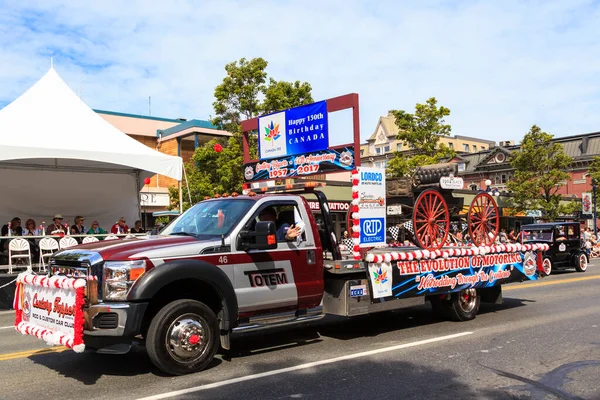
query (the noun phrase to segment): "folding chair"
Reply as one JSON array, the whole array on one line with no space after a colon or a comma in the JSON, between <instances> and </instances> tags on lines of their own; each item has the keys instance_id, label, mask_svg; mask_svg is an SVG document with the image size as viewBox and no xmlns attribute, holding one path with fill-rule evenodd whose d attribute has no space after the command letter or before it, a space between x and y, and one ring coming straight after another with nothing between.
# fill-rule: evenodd
<instances>
[{"instance_id":1,"label":"folding chair","mask_svg":"<svg viewBox=\"0 0 600 400\"><path fill-rule=\"evenodd\" d=\"M31 257L30 245L28 241L24 239L20 238L14 238L9 243L9 269L8 273L12 275L13 259L20 259L27 258L29 262L26 269L31 270L31 266L32 262ZM13 254L13 252L18 252L17 254Z\"/></svg>"},{"instance_id":2,"label":"folding chair","mask_svg":"<svg viewBox=\"0 0 600 400\"><path fill-rule=\"evenodd\" d=\"M89 243L98 242L99 240L97 237L93 236L86 236L85 238L84 236L82 243L85 244Z\"/></svg>"},{"instance_id":3,"label":"folding chair","mask_svg":"<svg viewBox=\"0 0 600 400\"><path fill-rule=\"evenodd\" d=\"M112 240L119 239L119 237L115 235L109 235L107 236L106 236L105 240Z\"/></svg>"},{"instance_id":4,"label":"folding chair","mask_svg":"<svg viewBox=\"0 0 600 400\"><path fill-rule=\"evenodd\" d=\"M39 245L40 254L39 261L39 271L43 270L46 271L46 259L50 257L53 253L59 250L59 243L53 238L49 237L45 237L40 240Z\"/></svg>"},{"instance_id":5,"label":"folding chair","mask_svg":"<svg viewBox=\"0 0 600 400\"><path fill-rule=\"evenodd\" d=\"M78 245L79 244L76 239L70 236L64 236L64 237L60 239L59 244L60 250L65 249L73 247Z\"/></svg>"}]
</instances>

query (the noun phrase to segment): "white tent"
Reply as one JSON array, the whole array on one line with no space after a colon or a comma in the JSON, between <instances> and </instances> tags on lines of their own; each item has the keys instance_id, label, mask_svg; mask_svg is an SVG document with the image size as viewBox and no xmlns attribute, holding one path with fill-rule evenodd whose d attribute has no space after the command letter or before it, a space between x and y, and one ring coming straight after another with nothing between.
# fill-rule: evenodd
<instances>
[{"instance_id":1,"label":"white tent","mask_svg":"<svg viewBox=\"0 0 600 400\"><path fill-rule=\"evenodd\" d=\"M92 219L97 219L103 228L108 230L120 216L125 216L130 227L140 214L139 192L143 185L144 178L157 173L181 181L182 159L155 151L123 133L100 117L79 98L58 75L52 67L37 83L13 102L0 111L0 219L0 225L4 225L14 216L20 217L24 225L26 218L34 218L39 226L42 220L50 224L55 213L60 213L72 224L74 216L83 215L86 219L85 226L89 227Z\"/></svg>"}]
</instances>

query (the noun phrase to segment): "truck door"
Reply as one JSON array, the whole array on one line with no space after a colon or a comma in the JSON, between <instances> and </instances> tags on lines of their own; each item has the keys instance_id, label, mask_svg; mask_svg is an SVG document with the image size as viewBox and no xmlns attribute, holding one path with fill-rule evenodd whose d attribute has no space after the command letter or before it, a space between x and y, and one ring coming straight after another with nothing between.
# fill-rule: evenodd
<instances>
[{"instance_id":1,"label":"truck door","mask_svg":"<svg viewBox=\"0 0 600 400\"><path fill-rule=\"evenodd\" d=\"M313 308L320 304L324 285L322 263L322 255L316 251L316 243L310 226L306 209L295 200L283 198L262 202L252 210L248 218L242 225L241 230L252 230L255 223L262 219L261 216L267 208L275 209L277 214L276 227L280 233L280 227L284 224L290 225L298 221L294 221L294 215L299 216L305 223L305 230L297 240L287 241L279 236L277 249L238 251L236 242L231 255L235 288L241 313L282 309L293 307L300 309Z\"/></svg>"}]
</instances>

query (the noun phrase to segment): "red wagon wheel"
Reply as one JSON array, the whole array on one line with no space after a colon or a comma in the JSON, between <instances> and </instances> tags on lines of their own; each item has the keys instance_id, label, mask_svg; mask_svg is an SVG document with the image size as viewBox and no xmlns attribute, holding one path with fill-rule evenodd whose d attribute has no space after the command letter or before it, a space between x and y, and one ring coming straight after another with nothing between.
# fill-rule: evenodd
<instances>
[{"instance_id":1,"label":"red wagon wheel","mask_svg":"<svg viewBox=\"0 0 600 400\"><path fill-rule=\"evenodd\" d=\"M422 192L416 199L413 214L413 228L416 245L424 249L431 250L441 249L446 242L449 232L450 224L448 207L443 197L438 191L429 189Z\"/></svg>"},{"instance_id":2,"label":"red wagon wheel","mask_svg":"<svg viewBox=\"0 0 600 400\"><path fill-rule=\"evenodd\" d=\"M499 212L495 201L488 193L479 193L474 198L469 208L468 215L468 224L470 237L474 244L478 246L488 246L493 244L498 234L499 224Z\"/></svg>"}]
</instances>

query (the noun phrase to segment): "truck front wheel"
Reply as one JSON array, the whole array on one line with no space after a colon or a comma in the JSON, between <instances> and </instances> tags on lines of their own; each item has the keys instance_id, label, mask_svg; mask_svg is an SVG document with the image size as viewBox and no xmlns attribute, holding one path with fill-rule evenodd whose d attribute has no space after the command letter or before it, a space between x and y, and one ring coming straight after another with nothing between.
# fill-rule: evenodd
<instances>
[{"instance_id":1,"label":"truck front wheel","mask_svg":"<svg viewBox=\"0 0 600 400\"><path fill-rule=\"evenodd\" d=\"M165 306L155 315L150 324L146 338L146 347L148 355L155 366L166 373L174 375L182 375L203 370L213 359L218 349L219 343L219 328L217 319L213 311L203 303L188 299L184 299L171 302Z\"/></svg>"}]
</instances>

